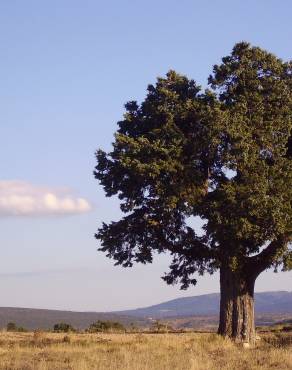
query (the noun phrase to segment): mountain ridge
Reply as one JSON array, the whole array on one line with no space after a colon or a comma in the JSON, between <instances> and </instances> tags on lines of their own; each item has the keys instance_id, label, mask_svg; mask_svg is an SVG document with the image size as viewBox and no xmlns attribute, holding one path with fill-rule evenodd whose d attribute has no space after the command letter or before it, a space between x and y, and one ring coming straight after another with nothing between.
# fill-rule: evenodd
<instances>
[{"instance_id":1,"label":"mountain ridge","mask_svg":"<svg viewBox=\"0 0 292 370\"><path fill-rule=\"evenodd\" d=\"M196 321L205 319L199 317L212 317L212 320L218 318L220 297L219 293L211 293L202 295L179 298L174 299L154 305L130 310L105 312L57 310L24 308L20 307L0 307L0 327L5 328L8 322L15 322L18 326L22 326L30 330L39 329L52 329L55 323L62 322L66 322L79 329L85 329L93 322L99 320L105 320L118 321L127 326L132 323L137 326L143 327L148 326L156 319L161 319L191 317L196 317ZM286 291L255 292L255 307L256 315L270 314L275 315L275 314L292 315L292 292Z\"/></svg>"},{"instance_id":2,"label":"mountain ridge","mask_svg":"<svg viewBox=\"0 0 292 370\"><path fill-rule=\"evenodd\" d=\"M202 295L178 298L147 307L139 308L133 310L115 311L115 313L121 314L125 314L138 317L148 317L157 318L183 316L210 315L216 315L219 313L220 293L211 293ZM292 291L268 291L264 292L259 292L255 293L255 311L260 314L265 313L292 313Z\"/></svg>"}]
</instances>

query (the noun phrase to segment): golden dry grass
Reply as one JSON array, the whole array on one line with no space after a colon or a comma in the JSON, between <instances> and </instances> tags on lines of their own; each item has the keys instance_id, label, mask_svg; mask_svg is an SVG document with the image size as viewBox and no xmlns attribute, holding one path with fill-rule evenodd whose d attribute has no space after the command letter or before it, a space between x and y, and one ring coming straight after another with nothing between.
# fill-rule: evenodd
<instances>
[{"instance_id":1,"label":"golden dry grass","mask_svg":"<svg viewBox=\"0 0 292 370\"><path fill-rule=\"evenodd\" d=\"M185 333L181 334L77 334L25 333L0 333L0 370L86 370L95 369L118 370L170 370L174 369L189 370L218 370L222 369L235 370L244 370L275 369L279 370L292 369L291 343L281 342L282 346L277 346L278 338L269 336L269 343L264 339L260 340L256 348L252 349L244 349L214 334Z\"/></svg>"}]
</instances>

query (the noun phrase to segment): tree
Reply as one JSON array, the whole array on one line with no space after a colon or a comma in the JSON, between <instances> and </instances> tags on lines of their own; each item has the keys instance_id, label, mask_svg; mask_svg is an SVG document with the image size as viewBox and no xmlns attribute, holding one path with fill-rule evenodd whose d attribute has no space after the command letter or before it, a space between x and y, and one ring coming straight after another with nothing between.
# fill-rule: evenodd
<instances>
[{"instance_id":1,"label":"tree","mask_svg":"<svg viewBox=\"0 0 292 370\"><path fill-rule=\"evenodd\" d=\"M56 332L63 332L65 333L77 331L72 327L72 325L62 322L60 323L55 324L53 330Z\"/></svg>"},{"instance_id":2,"label":"tree","mask_svg":"<svg viewBox=\"0 0 292 370\"><path fill-rule=\"evenodd\" d=\"M130 267L136 262L151 263L155 252L161 253L169 252L172 257L169 272L162 278L169 284L180 283L182 290L197 282L194 274L212 273L219 269L221 296L219 334L231 337L237 341L253 343L255 339L254 314L254 283L260 273L269 268L287 270L292 267L291 239L292 235L292 174L291 63L286 63L266 51L243 42L235 45L230 56L222 58L222 64L214 66L213 73L209 78L210 89L203 92L194 81L171 70L164 78L158 78L156 85L149 85L147 95L142 104L132 101L125 104L126 112L117 130L112 152L96 151L97 164L94 174L104 188L107 196L118 195L124 216L121 220L102 225L95 237L102 243L99 249L115 260L115 264ZM203 235L199 235L190 223L191 217L199 217L204 220Z\"/></svg>"},{"instance_id":3,"label":"tree","mask_svg":"<svg viewBox=\"0 0 292 370\"><path fill-rule=\"evenodd\" d=\"M28 330L21 326L19 328L14 322L9 322L6 327L7 332L25 332Z\"/></svg>"},{"instance_id":4,"label":"tree","mask_svg":"<svg viewBox=\"0 0 292 370\"><path fill-rule=\"evenodd\" d=\"M14 322L10 322L8 323L6 328L7 332L15 332L17 331L17 327L15 323Z\"/></svg>"},{"instance_id":5,"label":"tree","mask_svg":"<svg viewBox=\"0 0 292 370\"><path fill-rule=\"evenodd\" d=\"M124 332L125 330L125 328L120 322L104 321L99 320L91 324L87 330L87 332L91 333L102 332L113 331Z\"/></svg>"}]
</instances>

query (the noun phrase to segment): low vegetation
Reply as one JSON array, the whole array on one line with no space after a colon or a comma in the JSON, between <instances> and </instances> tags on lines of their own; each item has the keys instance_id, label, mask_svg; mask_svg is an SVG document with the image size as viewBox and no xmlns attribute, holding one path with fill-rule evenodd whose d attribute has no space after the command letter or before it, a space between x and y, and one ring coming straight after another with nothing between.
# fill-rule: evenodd
<instances>
[{"instance_id":1,"label":"low vegetation","mask_svg":"<svg viewBox=\"0 0 292 370\"><path fill-rule=\"evenodd\" d=\"M215 334L190 333L154 334L140 333L136 334L124 333L119 334L105 333L92 334L88 333L46 333L38 331L32 333L20 333L4 332L0 333L0 370L88 370L92 369L123 370L167 370L171 369L192 370L218 370L222 369L231 370L259 370L276 369L287 370L292 368L292 334L287 332L263 333L255 348L245 349L241 346L234 343Z\"/></svg>"},{"instance_id":2,"label":"low vegetation","mask_svg":"<svg viewBox=\"0 0 292 370\"><path fill-rule=\"evenodd\" d=\"M17 326L14 322L10 322L8 323L6 328L7 332L26 332L27 330L21 326Z\"/></svg>"},{"instance_id":3,"label":"low vegetation","mask_svg":"<svg viewBox=\"0 0 292 370\"><path fill-rule=\"evenodd\" d=\"M54 325L54 330L55 332L59 332L62 333L60 332L66 333L73 332L77 331L72 327L72 325L66 323L60 322L62 323L58 323Z\"/></svg>"},{"instance_id":4,"label":"low vegetation","mask_svg":"<svg viewBox=\"0 0 292 370\"><path fill-rule=\"evenodd\" d=\"M89 326L89 327L86 331L89 333L108 332L124 332L127 330L126 329L120 322L104 321L99 320L97 321Z\"/></svg>"}]
</instances>

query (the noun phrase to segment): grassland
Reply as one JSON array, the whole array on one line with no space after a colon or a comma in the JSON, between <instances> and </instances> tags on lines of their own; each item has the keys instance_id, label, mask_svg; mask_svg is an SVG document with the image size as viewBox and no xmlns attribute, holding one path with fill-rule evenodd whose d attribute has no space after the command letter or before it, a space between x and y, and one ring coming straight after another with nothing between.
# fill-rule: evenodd
<instances>
[{"instance_id":1,"label":"grassland","mask_svg":"<svg viewBox=\"0 0 292 370\"><path fill-rule=\"evenodd\" d=\"M0 370L7 370L86 370L90 369L123 370L170 370L174 369L199 370L215 370L224 369L235 370L276 369L281 370L292 369L292 356L291 352L292 346L291 333L282 334L279 336L269 333L262 334L262 339L258 341L257 347L252 349L244 349L214 334L183 333L171 334L60 334L36 332L32 333L8 333L2 332L0 336Z\"/></svg>"}]
</instances>

